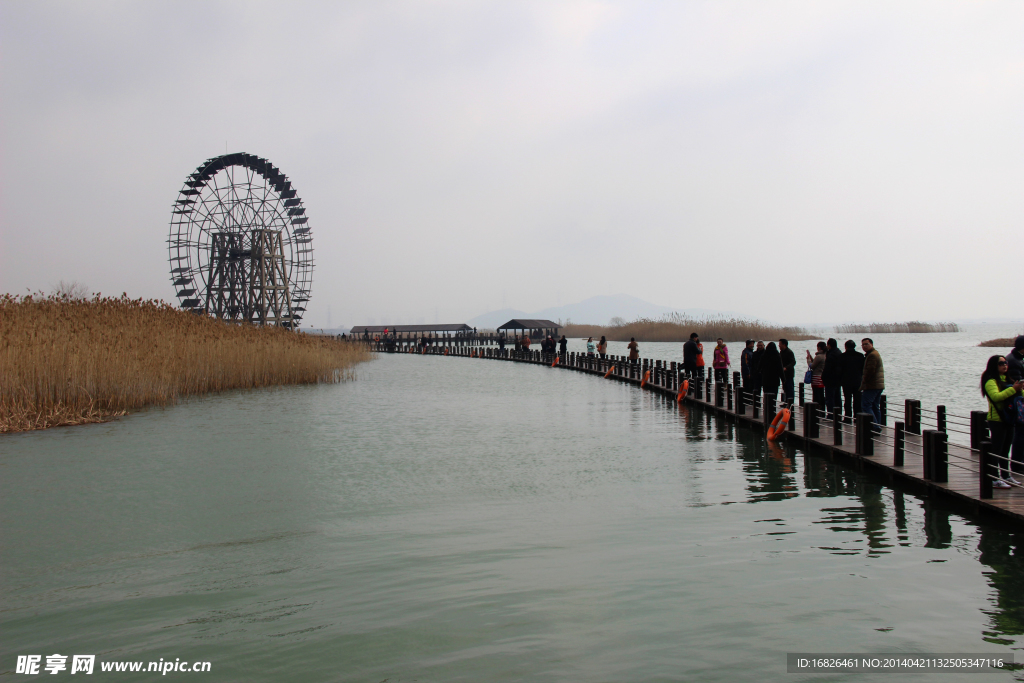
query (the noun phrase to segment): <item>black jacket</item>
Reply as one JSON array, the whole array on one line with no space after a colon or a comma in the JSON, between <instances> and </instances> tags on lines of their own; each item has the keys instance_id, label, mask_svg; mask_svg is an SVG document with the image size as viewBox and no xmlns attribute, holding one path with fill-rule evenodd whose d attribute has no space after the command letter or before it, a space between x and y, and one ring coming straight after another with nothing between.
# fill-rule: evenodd
<instances>
[{"instance_id":1,"label":"black jacket","mask_svg":"<svg viewBox=\"0 0 1024 683\"><path fill-rule=\"evenodd\" d=\"M684 368L694 370L697 368L696 361L699 351L697 345L693 340L690 340L685 343L683 348L684 360L683 359Z\"/></svg>"},{"instance_id":2,"label":"black jacket","mask_svg":"<svg viewBox=\"0 0 1024 683\"><path fill-rule=\"evenodd\" d=\"M784 349L780 349L780 355L783 368L783 378L795 378L795 370L796 360L794 352L788 347Z\"/></svg>"},{"instance_id":3,"label":"black jacket","mask_svg":"<svg viewBox=\"0 0 1024 683\"><path fill-rule=\"evenodd\" d=\"M841 386L846 390L851 392L858 391L862 380L865 355L855 350L846 350L842 355L842 363Z\"/></svg>"},{"instance_id":4,"label":"black jacket","mask_svg":"<svg viewBox=\"0 0 1024 683\"><path fill-rule=\"evenodd\" d=\"M1015 382L1024 378L1024 356L1018 355L1018 351L1015 349L1005 355L1008 364L1007 373L1007 379L1011 382Z\"/></svg>"},{"instance_id":5,"label":"black jacket","mask_svg":"<svg viewBox=\"0 0 1024 683\"><path fill-rule=\"evenodd\" d=\"M778 349L774 347L774 342L766 347L764 354L761 359L760 366L760 370L763 384L766 386L778 385L782 377L782 362Z\"/></svg>"},{"instance_id":6,"label":"black jacket","mask_svg":"<svg viewBox=\"0 0 1024 683\"><path fill-rule=\"evenodd\" d=\"M764 348L753 352L750 363L750 373L752 377L759 378L761 377L761 362L765 352Z\"/></svg>"},{"instance_id":7,"label":"black jacket","mask_svg":"<svg viewBox=\"0 0 1024 683\"><path fill-rule=\"evenodd\" d=\"M837 348L830 348L826 352L825 364L822 373L822 380L826 387L840 387L843 373L842 364L842 352Z\"/></svg>"}]
</instances>

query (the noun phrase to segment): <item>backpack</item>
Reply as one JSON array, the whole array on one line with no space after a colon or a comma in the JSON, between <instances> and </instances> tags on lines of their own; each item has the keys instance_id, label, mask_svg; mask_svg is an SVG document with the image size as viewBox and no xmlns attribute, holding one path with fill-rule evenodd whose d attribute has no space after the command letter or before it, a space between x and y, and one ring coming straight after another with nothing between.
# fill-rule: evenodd
<instances>
[{"instance_id":1,"label":"backpack","mask_svg":"<svg viewBox=\"0 0 1024 683\"><path fill-rule=\"evenodd\" d=\"M1003 410L1007 424L1024 424L1024 397L1018 394L1006 400Z\"/></svg>"}]
</instances>

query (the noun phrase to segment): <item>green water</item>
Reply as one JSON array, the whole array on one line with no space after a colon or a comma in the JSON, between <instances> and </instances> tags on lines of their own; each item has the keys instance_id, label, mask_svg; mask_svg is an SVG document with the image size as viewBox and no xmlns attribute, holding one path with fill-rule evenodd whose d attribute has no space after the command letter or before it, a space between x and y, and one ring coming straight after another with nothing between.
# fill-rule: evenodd
<instances>
[{"instance_id":1,"label":"green water","mask_svg":"<svg viewBox=\"0 0 1024 683\"><path fill-rule=\"evenodd\" d=\"M360 368L357 382L228 394L134 415L114 423L0 437L2 576L0 669L18 681L39 678L14 674L17 655L96 654L96 679L239 681L636 681L893 680L891 675L787 675L786 652L1010 652L1024 633L1024 566L1018 558L1021 536L964 519L947 510L792 450L770 451L762 436L622 384L558 369L457 358L386 355ZM211 661L210 673L101 673L99 661ZM983 680L1013 680L1006 672Z\"/></svg>"}]
</instances>

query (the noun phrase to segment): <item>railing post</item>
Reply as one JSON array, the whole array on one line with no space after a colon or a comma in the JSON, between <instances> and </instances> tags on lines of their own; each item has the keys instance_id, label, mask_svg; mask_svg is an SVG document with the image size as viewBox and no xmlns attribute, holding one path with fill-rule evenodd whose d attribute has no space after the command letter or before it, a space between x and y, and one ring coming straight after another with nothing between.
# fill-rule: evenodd
<instances>
[{"instance_id":1,"label":"railing post","mask_svg":"<svg viewBox=\"0 0 1024 683\"><path fill-rule=\"evenodd\" d=\"M970 416L970 445L972 449L980 450L980 444L987 439L987 426L986 422L987 414L985 411L971 411Z\"/></svg>"},{"instance_id":2,"label":"railing post","mask_svg":"<svg viewBox=\"0 0 1024 683\"><path fill-rule=\"evenodd\" d=\"M922 450L923 456L923 472L922 477L926 480L932 480L934 476L933 441L931 437L935 430L925 430L921 435Z\"/></svg>"},{"instance_id":3,"label":"railing post","mask_svg":"<svg viewBox=\"0 0 1024 683\"><path fill-rule=\"evenodd\" d=\"M895 430L894 435L894 467L904 467L905 445L905 424L901 421L897 421L894 426Z\"/></svg>"},{"instance_id":4,"label":"railing post","mask_svg":"<svg viewBox=\"0 0 1024 683\"><path fill-rule=\"evenodd\" d=\"M937 423L937 431L945 433L947 431L946 424L946 407L943 405L939 405L936 407Z\"/></svg>"},{"instance_id":5,"label":"railing post","mask_svg":"<svg viewBox=\"0 0 1024 683\"><path fill-rule=\"evenodd\" d=\"M705 381L705 401L710 404L712 400L712 381L710 377Z\"/></svg>"},{"instance_id":6,"label":"railing post","mask_svg":"<svg viewBox=\"0 0 1024 683\"><path fill-rule=\"evenodd\" d=\"M887 396L883 393L880 397L880 424L883 426L887 425Z\"/></svg>"},{"instance_id":7,"label":"railing post","mask_svg":"<svg viewBox=\"0 0 1024 683\"><path fill-rule=\"evenodd\" d=\"M874 418L873 414L869 413L858 413L855 417L855 453L862 456L873 455L873 446L872 433Z\"/></svg>"},{"instance_id":8,"label":"railing post","mask_svg":"<svg viewBox=\"0 0 1024 683\"><path fill-rule=\"evenodd\" d=\"M946 439L946 434L937 430L925 430L922 435L924 458L924 478L940 483L948 482L948 445Z\"/></svg>"},{"instance_id":9,"label":"railing post","mask_svg":"<svg viewBox=\"0 0 1024 683\"><path fill-rule=\"evenodd\" d=\"M837 446L843 445L842 418L841 411L833 411L832 421L833 423L833 444Z\"/></svg>"},{"instance_id":10,"label":"railing post","mask_svg":"<svg viewBox=\"0 0 1024 683\"><path fill-rule=\"evenodd\" d=\"M993 496L993 489L992 482L995 474L991 456L991 441L983 440L978 443L980 454L980 473L979 477L980 481L979 497L983 499L991 499Z\"/></svg>"},{"instance_id":11,"label":"railing post","mask_svg":"<svg viewBox=\"0 0 1024 683\"><path fill-rule=\"evenodd\" d=\"M937 430L931 433L932 443L932 457L933 463L932 468L934 480L940 483L944 483L948 482L948 449L947 434Z\"/></svg>"},{"instance_id":12,"label":"railing post","mask_svg":"<svg viewBox=\"0 0 1024 683\"><path fill-rule=\"evenodd\" d=\"M905 416L906 432L917 435L921 435L921 420L920 401L913 399L905 399Z\"/></svg>"},{"instance_id":13,"label":"railing post","mask_svg":"<svg viewBox=\"0 0 1024 683\"><path fill-rule=\"evenodd\" d=\"M803 412L803 435L807 438L818 438L820 434L816 404L812 403L810 404L803 404L801 408Z\"/></svg>"},{"instance_id":14,"label":"railing post","mask_svg":"<svg viewBox=\"0 0 1024 683\"><path fill-rule=\"evenodd\" d=\"M756 420L760 419L761 409L761 402L760 404L761 397L756 395L752 395L751 405L752 407L752 418Z\"/></svg>"},{"instance_id":15,"label":"railing post","mask_svg":"<svg viewBox=\"0 0 1024 683\"><path fill-rule=\"evenodd\" d=\"M732 381L733 386L737 386L741 385L742 381L742 374L738 371L733 371L732 376L733 374L733 383Z\"/></svg>"},{"instance_id":16,"label":"railing post","mask_svg":"<svg viewBox=\"0 0 1024 683\"><path fill-rule=\"evenodd\" d=\"M805 386L803 382L799 382L799 405L804 407L805 403Z\"/></svg>"},{"instance_id":17,"label":"railing post","mask_svg":"<svg viewBox=\"0 0 1024 683\"><path fill-rule=\"evenodd\" d=\"M745 415L745 392L742 386L737 385L735 389L736 399L735 398L736 414L741 415Z\"/></svg>"},{"instance_id":18,"label":"railing post","mask_svg":"<svg viewBox=\"0 0 1024 683\"><path fill-rule=\"evenodd\" d=\"M731 385L726 385L725 390L726 388L727 402L727 408L731 413L734 407L733 388Z\"/></svg>"},{"instance_id":19,"label":"railing post","mask_svg":"<svg viewBox=\"0 0 1024 683\"><path fill-rule=\"evenodd\" d=\"M715 384L715 406L720 408L724 406L725 400L725 392L726 386L719 382Z\"/></svg>"}]
</instances>

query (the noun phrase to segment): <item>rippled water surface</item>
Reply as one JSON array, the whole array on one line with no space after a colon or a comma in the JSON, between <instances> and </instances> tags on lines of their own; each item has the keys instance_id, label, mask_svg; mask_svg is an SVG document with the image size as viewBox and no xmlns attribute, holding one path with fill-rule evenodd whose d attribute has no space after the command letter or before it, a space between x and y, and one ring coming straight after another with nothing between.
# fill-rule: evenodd
<instances>
[{"instance_id":1,"label":"rippled water surface","mask_svg":"<svg viewBox=\"0 0 1024 683\"><path fill-rule=\"evenodd\" d=\"M769 449L762 436L625 385L558 369L462 358L385 356L361 367L354 383L220 395L107 423L0 438L3 564L0 669L12 673L16 654L97 654L99 660L209 660L213 671L192 678L213 681L691 680L727 681L787 679L785 652L1007 652L1024 633L1024 580L1016 533L964 519L942 508L792 450ZM150 680L153 674L96 674L98 678Z\"/></svg>"}]
</instances>

